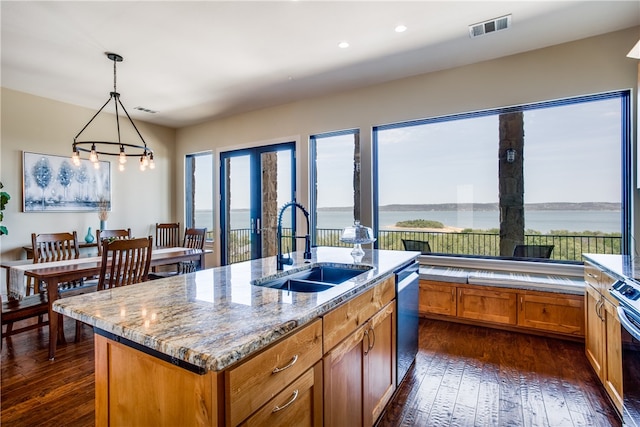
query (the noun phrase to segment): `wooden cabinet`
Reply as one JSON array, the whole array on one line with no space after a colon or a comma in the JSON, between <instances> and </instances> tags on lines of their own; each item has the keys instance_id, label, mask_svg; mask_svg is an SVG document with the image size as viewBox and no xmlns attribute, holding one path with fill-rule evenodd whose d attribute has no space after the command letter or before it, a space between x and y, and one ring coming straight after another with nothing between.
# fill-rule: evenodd
<instances>
[{"instance_id":1,"label":"wooden cabinet","mask_svg":"<svg viewBox=\"0 0 640 427\"><path fill-rule=\"evenodd\" d=\"M469 323L475 323L504 328L524 329L580 338L584 336L585 324L583 296L578 295L498 287L440 282L427 280L420 280L419 313L425 317L444 318ZM597 271L593 273L599 279L601 274Z\"/></svg>"},{"instance_id":2,"label":"wooden cabinet","mask_svg":"<svg viewBox=\"0 0 640 427\"><path fill-rule=\"evenodd\" d=\"M456 298L456 285L447 283L426 281L421 279L419 285L420 290L419 303L419 311L423 314L429 313L441 315L455 316L457 307Z\"/></svg>"},{"instance_id":3,"label":"wooden cabinet","mask_svg":"<svg viewBox=\"0 0 640 427\"><path fill-rule=\"evenodd\" d=\"M336 426L370 426L374 424L395 391L396 363L396 310L394 277L390 277L377 286L328 313L323 319L325 352L323 360L324 378L324 413L325 425Z\"/></svg>"},{"instance_id":4,"label":"wooden cabinet","mask_svg":"<svg viewBox=\"0 0 640 427\"><path fill-rule=\"evenodd\" d=\"M585 352L586 356L598 377L602 380L604 376L604 367L603 363L605 355L605 329L604 318L601 313L602 309L601 305L604 300L602 295L593 287L587 282L585 289Z\"/></svg>"},{"instance_id":5,"label":"wooden cabinet","mask_svg":"<svg viewBox=\"0 0 640 427\"><path fill-rule=\"evenodd\" d=\"M622 375L622 348L621 325L617 313L617 303L606 298L604 292L616 280L601 271L595 271L597 267L585 262L585 279L587 283L585 297L585 323L586 333L585 352L588 360L604 386L607 393L618 410L622 411L623 392Z\"/></svg>"},{"instance_id":6,"label":"wooden cabinet","mask_svg":"<svg viewBox=\"0 0 640 427\"><path fill-rule=\"evenodd\" d=\"M516 293L505 290L495 290L480 288L462 288L458 288L457 316L466 319L470 319L512 325L516 325Z\"/></svg>"},{"instance_id":7,"label":"wooden cabinet","mask_svg":"<svg viewBox=\"0 0 640 427\"><path fill-rule=\"evenodd\" d=\"M210 371L204 375L197 374L117 342L96 334L95 339L95 363L96 393L95 402L97 426L149 425L160 426L188 425L193 426L208 426L221 424L217 404L219 373Z\"/></svg>"},{"instance_id":8,"label":"wooden cabinet","mask_svg":"<svg viewBox=\"0 0 640 427\"><path fill-rule=\"evenodd\" d=\"M551 294L551 293L544 294L536 292L518 293L519 305L517 318L519 327L520 326L541 330L579 336L584 336L584 298L577 295Z\"/></svg>"},{"instance_id":9,"label":"wooden cabinet","mask_svg":"<svg viewBox=\"0 0 640 427\"><path fill-rule=\"evenodd\" d=\"M282 408L274 413L274 417L286 418L288 412L295 412L297 408L305 406L299 403L302 399L314 404L314 385L319 382L312 380L310 389L305 390L305 398L301 395L302 391L294 387L289 394L290 384L303 373L313 380L314 376L309 369L322 359L322 321L319 319L297 332L240 364L225 371L225 401L226 425L236 426L272 399L276 401L270 406ZM293 401L300 399L295 405L283 406L286 402L286 395L292 396L293 390L297 390L296 397ZM310 384L307 380L302 385L306 387ZM321 395L315 390L316 397ZM318 422L312 416L311 421ZM263 414L255 419L262 419Z\"/></svg>"},{"instance_id":10,"label":"wooden cabinet","mask_svg":"<svg viewBox=\"0 0 640 427\"><path fill-rule=\"evenodd\" d=\"M621 414L623 401L622 395L623 391L622 351L621 325L617 313L617 307L604 298L603 312L606 331L606 339L605 343L606 355L606 363L605 367L606 375L604 381L604 385L607 392Z\"/></svg>"},{"instance_id":11,"label":"wooden cabinet","mask_svg":"<svg viewBox=\"0 0 640 427\"><path fill-rule=\"evenodd\" d=\"M369 426L373 425L390 399L395 389L395 334L396 314L395 301L392 301L375 315L327 353L324 358L324 386L325 424L333 426Z\"/></svg>"},{"instance_id":12,"label":"wooden cabinet","mask_svg":"<svg viewBox=\"0 0 640 427\"><path fill-rule=\"evenodd\" d=\"M259 426L305 426L322 427L323 423L322 402L323 389L322 384L322 362L320 361L288 386L240 425L244 427Z\"/></svg>"}]
</instances>

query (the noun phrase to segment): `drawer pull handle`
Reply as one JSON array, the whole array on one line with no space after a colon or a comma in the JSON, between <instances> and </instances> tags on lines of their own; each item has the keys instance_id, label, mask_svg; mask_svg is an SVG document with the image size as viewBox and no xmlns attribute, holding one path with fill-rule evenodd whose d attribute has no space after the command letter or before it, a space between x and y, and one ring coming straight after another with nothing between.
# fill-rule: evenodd
<instances>
[{"instance_id":1,"label":"drawer pull handle","mask_svg":"<svg viewBox=\"0 0 640 427\"><path fill-rule=\"evenodd\" d=\"M277 405L273 408L272 413L275 413L282 410L286 408L294 402L297 399L299 392L297 388L296 390L294 390L292 397L287 403L282 406L277 406Z\"/></svg>"},{"instance_id":2,"label":"drawer pull handle","mask_svg":"<svg viewBox=\"0 0 640 427\"><path fill-rule=\"evenodd\" d=\"M280 368L277 367L273 369L272 373L275 374L279 372L283 371L291 367L296 363L298 359L298 354L294 355L290 363L287 365L281 368Z\"/></svg>"}]
</instances>

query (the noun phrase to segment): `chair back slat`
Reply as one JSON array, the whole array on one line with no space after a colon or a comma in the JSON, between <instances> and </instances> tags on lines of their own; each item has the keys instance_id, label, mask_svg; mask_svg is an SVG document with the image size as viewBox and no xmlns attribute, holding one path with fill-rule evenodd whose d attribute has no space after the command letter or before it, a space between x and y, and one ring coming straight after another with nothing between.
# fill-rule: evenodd
<instances>
[{"instance_id":1,"label":"chair back slat","mask_svg":"<svg viewBox=\"0 0 640 427\"><path fill-rule=\"evenodd\" d=\"M143 282L148 280L152 252L153 240L153 236L147 238L129 239L118 239L113 241L103 240L101 243L103 247L102 254L102 258L101 271L98 284L98 290L108 289Z\"/></svg>"},{"instance_id":2,"label":"chair back slat","mask_svg":"<svg viewBox=\"0 0 640 427\"><path fill-rule=\"evenodd\" d=\"M46 233L40 234L32 233L32 247L34 259L34 263L49 262L80 258L80 256L76 230L71 233L64 232L62 233Z\"/></svg>"},{"instance_id":3,"label":"chair back slat","mask_svg":"<svg viewBox=\"0 0 640 427\"><path fill-rule=\"evenodd\" d=\"M185 231L183 246L184 247L195 249L203 249L205 244L207 228L187 228Z\"/></svg>"},{"instance_id":4,"label":"chair back slat","mask_svg":"<svg viewBox=\"0 0 640 427\"><path fill-rule=\"evenodd\" d=\"M98 243L98 255L101 256L102 254L102 240L107 239L111 240L118 239L131 239L131 229L129 228L127 229L98 230L96 232L96 239Z\"/></svg>"},{"instance_id":5,"label":"chair back slat","mask_svg":"<svg viewBox=\"0 0 640 427\"><path fill-rule=\"evenodd\" d=\"M179 238L180 228L180 223L156 223L156 247L177 247L180 242Z\"/></svg>"}]
</instances>

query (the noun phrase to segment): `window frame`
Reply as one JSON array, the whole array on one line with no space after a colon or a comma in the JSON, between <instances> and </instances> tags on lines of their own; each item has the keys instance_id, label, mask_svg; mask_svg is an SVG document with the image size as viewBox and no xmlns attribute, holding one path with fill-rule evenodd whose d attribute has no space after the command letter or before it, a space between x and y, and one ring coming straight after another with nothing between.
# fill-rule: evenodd
<instances>
[{"instance_id":1,"label":"window frame","mask_svg":"<svg viewBox=\"0 0 640 427\"><path fill-rule=\"evenodd\" d=\"M521 112L595 101L619 98L620 102L621 128L621 151L620 168L621 190L621 253L628 256L631 252L632 194L633 188L632 177L631 94L631 90L618 90L603 93L571 97L554 100L529 103L516 106L494 108L490 109L464 113L460 113L374 126L372 130L372 179L373 229L376 237L379 233L380 220L379 207L379 147L378 132L384 130L403 128L420 125L437 123L509 113ZM498 258L515 259L512 257L498 257L482 255L442 254L434 254L434 256L462 256L472 258L482 258L493 259ZM541 262L551 262L572 264L577 262L545 259ZM380 242L376 241L373 247L378 248Z\"/></svg>"}]
</instances>

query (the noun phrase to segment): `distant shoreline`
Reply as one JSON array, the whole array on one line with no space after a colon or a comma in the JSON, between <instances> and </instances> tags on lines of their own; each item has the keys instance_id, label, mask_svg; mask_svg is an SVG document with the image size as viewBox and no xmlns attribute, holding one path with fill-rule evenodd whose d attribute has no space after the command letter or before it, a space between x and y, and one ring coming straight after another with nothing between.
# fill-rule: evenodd
<instances>
[{"instance_id":1,"label":"distant shoreline","mask_svg":"<svg viewBox=\"0 0 640 427\"><path fill-rule=\"evenodd\" d=\"M404 211L402 212L418 211L422 212L429 211L499 211L498 203L443 203L441 204L396 204L380 206L379 210L385 212ZM556 202L549 202L547 203L535 203L525 204L525 210L534 211L621 211L621 204L613 202L582 202L578 203ZM353 210L353 207L321 207L317 211L332 211L336 212Z\"/></svg>"}]
</instances>

